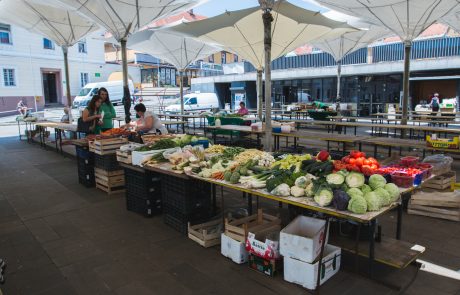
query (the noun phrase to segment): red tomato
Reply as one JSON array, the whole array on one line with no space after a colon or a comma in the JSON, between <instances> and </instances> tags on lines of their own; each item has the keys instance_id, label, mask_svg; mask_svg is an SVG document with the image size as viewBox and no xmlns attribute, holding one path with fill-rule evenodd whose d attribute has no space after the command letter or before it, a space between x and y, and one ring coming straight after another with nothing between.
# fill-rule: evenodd
<instances>
[{"instance_id":1,"label":"red tomato","mask_svg":"<svg viewBox=\"0 0 460 295\"><path fill-rule=\"evenodd\" d=\"M359 158L361 153L361 152L357 150L354 150L350 151L350 156L353 158Z\"/></svg>"},{"instance_id":2,"label":"red tomato","mask_svg":"<svg viewBox=\"0 0 460 295\"><path fill-rule=\"evenodd\" d=\"M365 158L366 156L367 155L363 152L360 152L360 157L361 157Z\"/></svg>"},{"instance_id":3,"label":"red tomato","mask_svg":"<svg viewBox=\"0 0 460 295\"><path fill-rule=\"evenodd\" d=\"M342 158L342 161L345 163L349 163L350 156L346 156Z\"/></svg>"},{"instance_id":4,"label":"red tomato","mask_svg":"<svg viewBox=\"0 0 460 295\"><path fill-rule=\"evenodd\" d=\"M371 164L377 164L378 162L375 158L371 157L369 157L368 160L369 160Z\"/></svg>"},{"instance_id":5,"label":"red tomato","mask_svg":"<svg viewBox=\"0 0 460 295\"><path fill-rule=\"evenodd\" d=\"M364 159L363 161L363 165L371 165L372 164L368 159Z\"/></svg>"},{"instance_id":6,"label":"red tomato","mask_svg":"<svg viewBox=\"0 0 460 295\"><path fill-rule=\"evenodd\" d=\"M349 164L354 165L355 165L356 161L356 159L354 158L350 158L349 160Z\"/></svg>"},{"instance_id":7,"label":"red tomato","mask_svg":"<svg viewBox=\"0 0 460 295\"><path fill-rule=\"evenodd\" d=\"M357 166L352 165L351 170L349 171L360 172L361 172L360 168Z\"/></svg>"},{"instance_id":8,"label":"red tomato","mask_svg":"<svg viewBox=\"0 0 460 295\"><path fill-rule=\"evenodd\" d=\"M374 164L373 163L370 167L371 171L372 169L373 171L378 169L378 166Z\"/></svg>"},{"instance_id":9,"label":"red tomato","mask_svg":"<svg viewBox=\"0 0 460 295\"><path fill-rule=\"evenodd\" d=\"M358 166L362 166L364 162L364 158L362 157L361 157L357 159L356 160L355 164Z\"/></svg>"}]
</instances>

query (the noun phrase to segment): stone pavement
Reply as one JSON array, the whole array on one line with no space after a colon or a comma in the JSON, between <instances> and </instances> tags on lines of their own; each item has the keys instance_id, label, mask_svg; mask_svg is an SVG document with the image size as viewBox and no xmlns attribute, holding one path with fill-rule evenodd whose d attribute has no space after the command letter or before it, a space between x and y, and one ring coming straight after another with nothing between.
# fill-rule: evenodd
<instances>
[{"instance_id":1,"label":"stone pavement","mask_svg":"<svg viewBox=\"0 0 460 295\"><path fill-rule=\"evenodd\" d=\"M282 276L270 278L248 269L246 265L237 265L220 255L220 247L205 249L163 224L161 216L146 218L126 210L123 195L109 196L95 189L88 189L78 184L75 160L24 142L20 142L16 138L0 138L0 257L7 259L6 284L0 287L6 295L29 294L83 294L217 294L305 294L306 290L282 280ZM460 227L456 223L404 215L404 238L428 247L427 256L422 258L453 268L460 269ZM321 294L397 294L395 291L348 271L342 270L322 287ZM405 294L460 294L460 282L427 273L421 271L414 283ZM394 214L390 214L384 221L384 233L393 236ZM229 195L231 206L238 207L244 204L239 195ZM412 270L405 273L396 272L388 276L404 282ZM278 204L266 203L264 205L276 209Z\"/></svg>"}]
</instances>

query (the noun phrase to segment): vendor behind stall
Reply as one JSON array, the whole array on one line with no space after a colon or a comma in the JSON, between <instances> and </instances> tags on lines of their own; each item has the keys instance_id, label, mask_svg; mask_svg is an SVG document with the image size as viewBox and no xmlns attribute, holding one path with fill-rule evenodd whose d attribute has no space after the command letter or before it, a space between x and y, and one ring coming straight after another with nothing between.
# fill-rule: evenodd
<instances>
[{"instance_id":1,"label":"vendor behind stall","mask_svg":"<svg viewBox=\"0 0 460 295\"><path fill-rule=\"evenodd\" d=\"M113 128L113 118L117 117L116 116L116 113L112 103L111 103L107 89L103 87L102 87L98 90L98 94L101 98L102 103L100 109L100 113L103 114L102 120L101 131L105 131Z\"/></svg>"},{"instance_id":2,"label":"vendor behind stall","mask_svg":"<svg viewBox=\"0 0 460 295\"><path fill-rule=\"evenodd\" d=\"M240 105L240 107L237 112L237 114L243 116L248 115L249 111L248 110L245 106L245 103L244 102L240 102L239 107Z\"/></svg>"},{"instance_id":3,"label":"vendor behind stall","mask_svg":"<svg viewBox=\"0 0 460 295\"><path fill-rule=\"evenodd\" d=\"M163 125L158 117L150 111L147 111L145 105L139 102L134 108L139 119L136 121L131 123L130 125L135 127L135 131L136 131L142 134L149 133L157 133L158 130L162 134L168 134L167 128Z\"/></svg>"}]
</instances>

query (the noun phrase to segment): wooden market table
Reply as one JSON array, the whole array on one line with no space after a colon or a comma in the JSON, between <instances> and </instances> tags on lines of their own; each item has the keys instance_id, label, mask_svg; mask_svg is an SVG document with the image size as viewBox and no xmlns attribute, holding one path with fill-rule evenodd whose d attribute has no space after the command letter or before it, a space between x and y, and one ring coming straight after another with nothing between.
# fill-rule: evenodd
<instances>
[{"instance_id":1,"label":"wooden market table","mask_svg":"<svg viewBox=\"0 0 460 295\"><path fill-rule=\"evenodd\" d=\"M256 135L256 140L257 146L261 146L261 141L260 139L264 132L263 130L253 130L251 126L239 125L222 125L218 127L216 126L207 126L204 131L204 136L206 136L207 130L220 130L231 131L235 131L248 134L251 135ZM213 132L213 142L216 142L216 134L217 133ZM232 142L233 140L233 132L230 132L230 136Z\"/></svg>"},{"instance_id":2,"label":"wooden market table","mask_svg":"<svg viewBox=\"0 0 460 295\"><path fill-rule=\"evenodd\" d=\"M297 131L289 133L272 133L274 140L274 149L279 151L280 147L280 138L282 137L286 138L286 146L288 143L288 139L293 137L294 141L294 147L297 147L297 143L298 139L305 139L327 141L327 150L331 149L330 148L330 142L334 142L341 143L343 147L342 151L345 156L346 150L346 144L351 143L355 144L360 142L365 139L372 137L370 136L351 136L342 134L321 132L316 131Z\"/></svg>"},{"instance_id":3,"label":"wooden market table","mask_svg":"<svg viewBox=\"0 0 460 295\"><path fill-rule=\"evenodd\" d=\"M51 128L54 129L55 135L55 147L57 152L64 153L62 148L63 144L62 139L62 132L68 131L73 133L77 133L77 124L66 123L47 121L37 121L35 122L30 122L31 125L35 125L38 130L40 147L46 148L46 136L47 128ZM30 142L29 136L28 134L28 141Z\"/></svg>"},{"instance_id":4,"label":"wooden market table","mask_svg":"<svg viewBox=\"0 0 460 295\"><path fill-rule=\"evenodd\" d=\"M413 249L414 244L401 241L403 208L402 207L402 199L409 198L414 188L400 189L402 197L401 200L374 212L367 212L364 214L357 214L347 211L340 211L330 207L321 207L310 198L281 197L270 194L264 189L249 189L240 184L231 184L222 180L203 178L196 175L186 175L170 170L171 166L169 163L150 166L145 166L144 169L160 173L165 173L176 177L187 178L194 178L211 184L213 202L214 206L216 202L216 186L224 187L241 192L247 196L248 204L248 212L252 215L253 196L257 196L257 208L259 197L306 209L312 212L323 214L326 221L326 227L329 226L330 218L333 218L352 221L358 224L358 232L360 232L361 227L365 225L369 225L368 245L359 240L359 234L355 241L347 239L338 239L334 240L335 244L350 253L368 258L369 262L369 273L372 278L374 265L375 261L399 269L405 268L410 264L415 262L418 257L423 253L424 249L420 250ZM376 219L394 209L397 210L396 236L394 240L386 236L380 244L375 242ZM222 211L225 207L225 202L222 194ZM319 260L321 261L323 256L323 250L321 252ZM321 248L324 249L324 243Z\"/></svg>"}]
</instances>

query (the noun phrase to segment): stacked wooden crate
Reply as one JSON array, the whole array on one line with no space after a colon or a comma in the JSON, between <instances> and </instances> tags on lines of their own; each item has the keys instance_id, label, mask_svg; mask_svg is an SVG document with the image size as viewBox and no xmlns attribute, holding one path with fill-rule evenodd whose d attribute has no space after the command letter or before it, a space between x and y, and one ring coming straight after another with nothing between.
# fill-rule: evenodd
<instances>
[{"instance_id":1,"label":"stacked wooden crate","mask_svg":"<svg viewBox=\"0 0 460 295\"><path fill-rule=\"evenodd\" d=\"M104 139L96 140L90 143L90 149L95 153L95 176L96 188L100 189L110 194L124 192L125 180L124 175L124 171L118 164L116 152L120 147L129 141L125 138L112 138L110 139Z\"/></svg>"},{"instance_id":2,"label":"stacked wooden crate","mask_svg":"<svg viewBox=\"0 0 460 295\"><path fill-rule=\"evenodd\" d=\"M460 221L460 191L456 190L451 192L442 192L434 190L424 190L418 192L413 195L409 203L408 212L410 214L420 215L456 221Z\"/></svg>"}]
</instances>

